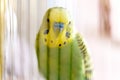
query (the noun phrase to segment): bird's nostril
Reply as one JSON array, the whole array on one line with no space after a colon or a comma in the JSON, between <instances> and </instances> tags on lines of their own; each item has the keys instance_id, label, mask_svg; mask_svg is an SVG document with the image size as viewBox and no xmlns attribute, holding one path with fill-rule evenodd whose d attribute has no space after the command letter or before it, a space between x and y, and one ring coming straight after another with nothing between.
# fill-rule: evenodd
<instances>
[{"instance_id":1,"label":"bird's nostril","mask_svg":"<svg viewBox=\"0 0 120 80\"><path fill-rule=\"evenodd\" d=\"M49 19L47 19L47 22L49 22Z\"/></svg>"},{"instance_id":2,"label":"bird's nostril","mask_svg":"<svg viewBox=\"0 0 120 80\"><path fill-rule=\"evenodd\" d=\"M63 23L59 23L59 28L63 28L64 24L63 26Z\"/></svg>"}]
</instances>

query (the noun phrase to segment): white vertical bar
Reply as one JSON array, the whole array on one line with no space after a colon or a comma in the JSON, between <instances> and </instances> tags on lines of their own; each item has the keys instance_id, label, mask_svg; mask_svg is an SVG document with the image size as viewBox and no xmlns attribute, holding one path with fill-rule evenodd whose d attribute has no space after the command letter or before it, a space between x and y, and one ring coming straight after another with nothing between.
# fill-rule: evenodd
<instances>
[{"instance_id":1,"label":"white vertical bar","mask_svg":"<svg viewBox=\"0 0 120 80\"><path fill-rule=\"evenodd\" d=\"M22 14L21 9L22 11L21 5L22 7L21 3L22 4L21 0L16 0L16 5L15 9L17 18L17 32L18 36L17 34L18 41L17 39L17 44L18 48L17 46L18 49L17 53L15 55L15 64L16 72L15 70L16 75L16 79L21 80L19 79L23 79L24 80L23 75L23 71L22 67L23 65L21 60L23 60L20 58L24 57L21 55L24 55L23 51L22 47L23 48L22 42L21 39L22 35L21 34L22 30L21 29L22 24L21 26L22 16Z\"/></svg>"},{"instance_id":2,"label":"white vertical bar","mask_svg":"<svg viewBox=\"0 0 120 80\"><path fill-rule=\"evenodd\" d=\"M32 76L31 79L32 80L38 80L38 72L37 59L35 49L35 43L36 35L38 31L39 30L37 30L39 26L37 25L41 23L40 22L38 23L37 19L38 21L37 17L38 19L38 11L41 11L40 8L37 7L38 1L39 0L30 0L30 26L27 28L30 28L30 59L29 57L30 63L30 67L29 65L31 72L30 76Z\"/></svg>"},{"instance_id":3,"label":"white vertical bar","mask_svg":"<svg viewBox=\"0 0 120 80\"><path fill-rule=\"evenodd\" d=\"M5 15L7 16L5 16L6 18L6 36L5 34L6 39L5 37L6 43L5 41L6 45L5 44L6 48L5 51L6 55L6 59L5 72L6 70L5 75L7 71L8 76L7 74L5 77L5 79L9 79L10 78L14 80L16 77L18 71L18 67L16 67L20 65L16 65L20 62L18 60L19 56L18 58L19 54L18 55L19 51L19 48L20 50L18 42L17 26L17 18L14 11L14 5L17 4L15 0L8 0L7 3L7 7Z\"/></svg>"},{"instance_id":4,"label":"white vertical bar","mask_svg":"<svg viewBox=\"0 0 120 80\"><path fill-rule=\"evenodd\" d=\"M37 10L38 8L38 23L39 25L37 29L39 29L40 26L44 15L47 9L47 2L48 4L47 0L38 0L38 4L36 5L38 5Z\"/></svg>"},{"instance_id":5,"label":"white vertical bar","mask_svg":"<svg viewBox=\"0 0 120 80\"><path fill-rule=\"evenodd\" d=\"M47 0L37 0L37 25L36 25L36 31L35 34L37 34L40 28L40 26L42 22L43 17L46 11L47 11L47 3L49 3ZM37 80L44 80L44 78L40 74L38 69L38 66L37 66L37 70L38 70L38 77L37 77L38 79ZM35 35L35 37L37 36ZM36 57L36 58L38 58ZM32 24L33 25L33 24ZM38 64L37 64L38 65Z\"/></svg>"},{"instance_id":6,"label":"white vertical bar","mask_svg":"<svg viewBox=\"0 0 120 80\"><path fill-rule=\"evenodd\" d=\"M29 16L30 12L29 14L30 7L29 4L30 6L30 1L28 0L21 0L21 22L20 20L21 24L20 22L21 26L20 25L21 29L21 33L20 31L21 37L21 65L23 77L24 80L30 80L30 70L31 72L30 68L31 64L30 66L30 60L31 62L30 57L29 43L30 41L30 30L29 25L30 27L30 21L29 23L30 19L30 14Z\"/></svg>"},{"instance_id":7,"label":"white vertical bar","mask_svg":"<svg viewBox=\"0 0 120 80\"><path fill-rule=\"evenodd\" d=\"M5 47L6 47L5 51L6 55L6 68L5 68L7 72L6 76L7 80L8 78L13 79L13 73L14 75L13 70L13 51L12 53L13 49L12 50L13 46L14 45L10 45L13 43L12 40L13 37L12 30L14 28L12 20L13 20L12 15L12 8L10 4L10 0L7 0L7 7L5 16L6 18L6 43L5 41L6 45Z\"/></svg>"},{"instance_id":8,"label":"white vertical bar","mask_svg":"<svg viewBox=\"0 0 120 80\"><path fill-rule=\"evenodd\" d=\"M119 10L120 6L120 0L110 0L111 6L111 20L112 30L111 28L112 32L112 36L113 40L119 43L120 41L120 8Z\"/></svg>"}]
</instances>

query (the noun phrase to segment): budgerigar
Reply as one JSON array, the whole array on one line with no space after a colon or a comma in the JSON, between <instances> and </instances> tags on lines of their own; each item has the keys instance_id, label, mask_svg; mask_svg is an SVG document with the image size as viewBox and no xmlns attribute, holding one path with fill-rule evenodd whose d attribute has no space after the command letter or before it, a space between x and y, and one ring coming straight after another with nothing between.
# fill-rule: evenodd
<instances>
[{"instance_id":1,"label":"budgerigar","mask_svg":"<svg viewBox=\"0 0 120 80\"><path fill-rule=\"evenodd\" d=\"M54 7L49 9L48 9L44 17L38 33L36 37L36 51L38 63L39 72L44 76L46 80L91 80L91 76L92 72L89 55L87 51L86 47L81 36L77 33L75 34L73 31L73 22L70 16L68 11L64 8L60 7Z\"/></svg>"}]
</instances>

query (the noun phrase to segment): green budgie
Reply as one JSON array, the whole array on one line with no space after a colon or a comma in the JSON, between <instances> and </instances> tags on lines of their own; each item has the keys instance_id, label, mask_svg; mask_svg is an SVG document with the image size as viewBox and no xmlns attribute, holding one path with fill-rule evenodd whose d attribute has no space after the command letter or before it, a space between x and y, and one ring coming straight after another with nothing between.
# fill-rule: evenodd
<instances>
[{"instance_id":1,"label":"green budgie","mask_svg":"<svg viewBox=\"0 0 120 80\"><path fill-rule=\"evenodd\" d=\"M90 62L89 55L87 51L86 47L81 36L77 33L75 34L72 28L73 26L73 22L68 12L65 8L59 7L55 7L48 9L48 10L45 15L39 31L36 37L36 53L38 62L38 66L40 73L44 76L46 80L91 80L92 69L91 68Z\"/></svg>"}]
</instances>

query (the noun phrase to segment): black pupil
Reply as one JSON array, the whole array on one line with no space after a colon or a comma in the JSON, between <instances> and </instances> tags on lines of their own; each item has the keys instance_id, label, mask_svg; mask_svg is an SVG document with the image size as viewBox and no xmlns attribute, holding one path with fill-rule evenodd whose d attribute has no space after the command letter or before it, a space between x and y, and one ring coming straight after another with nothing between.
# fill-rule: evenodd
<instances>
[{"instance_id":1,"label":"black pupil","mask_svg":"<svg viewBox=\"0 0 120 80\"><path fill-rule=\"evenodd\" d=\"M48 34L49 32L49 30L45 30L44 33L44 34Z\"/></svg>"},{"instance_id":2,"label":"black pupil","mask_svg":"<svg viewBox=\"0 0 120 80\"><path fill-rule=\"evenodd\" d=\"M49 19L47 19L47 22L49 22Z\"/></svg>"}]
</instances>

